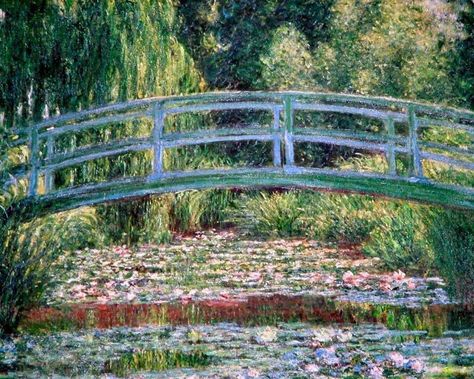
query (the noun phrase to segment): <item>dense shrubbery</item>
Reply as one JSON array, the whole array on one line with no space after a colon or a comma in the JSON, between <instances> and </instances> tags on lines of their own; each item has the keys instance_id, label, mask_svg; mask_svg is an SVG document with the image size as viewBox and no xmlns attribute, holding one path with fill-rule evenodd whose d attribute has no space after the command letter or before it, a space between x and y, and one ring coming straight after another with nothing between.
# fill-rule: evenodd
<instances>
[{"instance_id":1,"label":"dense shrubbery","mask_svg":"<svg viewBox=\"0 0 474 379\"><path fill-rule=\"evenodd\" d=\"M96 246L102 239L94 209L88 208L78 211L74 211L48 216L25 223L20 219L11 218L4 224L0 230L0 334L9 333L15 330L22 312L37 304L45 290L52 284L50 279L53 274L51 267L59 254L66 254L70 251L82 248Z\"/></svg>"},{"instance_id":2,"label":"dense shrubbery","mask_svg":"<svg viewBox=\"0 0 474 379\"><path fill-rule=\"evenodd\" d=\"M430 229L429 240L432 242L435 254L436 266L444 277L447 278L449 287L451 294L459 297L467 303L474 304L474 212L466 212L447 210L443 211L439 210L434 214Z\"/></svg>"}]
</instances>

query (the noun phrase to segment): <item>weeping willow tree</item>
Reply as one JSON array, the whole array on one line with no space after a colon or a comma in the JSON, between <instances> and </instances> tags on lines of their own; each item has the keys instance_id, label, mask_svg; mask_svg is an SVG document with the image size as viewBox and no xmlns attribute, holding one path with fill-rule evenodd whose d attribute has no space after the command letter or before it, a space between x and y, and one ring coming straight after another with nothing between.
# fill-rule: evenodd
<instances>
[{"instance_id":1,"label":"weeping willow tree","mask_svg":"<svg viewBox=\"0 0 474 379\"><path fill-rule=\"evenodd\" d=\"M179 23L174 0L115 1L111 0L39 0L20 2L7 0L0 2L0 38L2 42L0 57L0 117L3 132L16 128L20 128L46 117L89 108L112 102L155 96L183 94L204 90L205 84L195 67L192 59L177 38ZM116 226L114 235L129 234L132 225L158 229L168 222L163 207L164 199L145 199L127 204L98 208L99 214ZM115 175L140 174L152 163L149 152L112 157L58 172L55 179L56 184L78 184L85 181L100 180L113 172L114 167L125 167ZM110 136L111 129L86 132L80 142L69 136L59 140L55 148L60 152ZM2 167L6 168L10 164L29 160L24 150L2 146ZM149 131L150 125L125 123L114 130L121 134L114 137L132 136ZM3 192L3 203L12 198L11 194ZM25 189L18 191L18 185L8 188L23 195ZM174 203L168 199L168 209Z\"/></svg>"}]
</instances>

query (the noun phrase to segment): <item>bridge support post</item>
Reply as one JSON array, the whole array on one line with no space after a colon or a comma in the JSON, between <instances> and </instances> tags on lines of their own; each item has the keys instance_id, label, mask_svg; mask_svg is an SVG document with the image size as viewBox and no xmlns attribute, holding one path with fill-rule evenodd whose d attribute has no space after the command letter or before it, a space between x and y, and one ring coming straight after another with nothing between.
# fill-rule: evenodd
<instances>
[{"instance_id":1,"label":"bridge support post","mask_svg":"<svg viewBox=\"0 0 474 379\"><path fill-rule=\"evenodd\" d=\"M388 165L390 175L396 175L396 156L394 143L393 139L395 138L395 130L394 121L392 117L388 117L385 121L386 130L388 135L387 151L386 154Z\"/></svg>"},{"instance_id":2,"label":"bridge support post","mask_svg":"<svg viewBox=\"0 0 474 379\"><path fill-rule=\"evenodd\" d=\"M35 196L37 193L38 171L38 131L36 127L32 127L30 130L29 142L30 146L30 161L31 169L29 177L29 181L28 196Z\"/></svg>"},{"instance_id":3,"label":"bridge support post","mask_svg":"<svg viewBox=\"0 0 474 379\"><path fill-rule=\"evenodd\" d=\"M163 147L162 138L164 126L164 121L165 115L163 110L162 103L158 102L154 106L154 117L153 140L153 149L154 153L153 166L153 170L151 175L151 179L156 179L162 176L163 172Z\"/></svg>"},{"instance_id":4,"label":"bridge support post","mask_svg":"<svg viewBox=\"0 0 474 379\"><path fill-rule=\"evenodd\" d=\"M419 179L423 179L423 172L419 149L417 139L418 141L418 123L414 108L413 106L408 106L408 111L409 140L408 141L409 144L408 149L410 157L410 165L411 163L410 172L411 170L410 176Z\"/></svg>"},{"instance_id":5,"label":"bridge support post","mask_svg":"<svg viewBox=\"0 0 474 379\"><path fill-rule=\"evenodd\" d=\"M281 152L281 146L280 123L280 107L274 107L273 110L273 133L274 131L273 138L273 164L275 167L279 167L282 165Z\"/></svg>"},{"instance_id":6,"label":"bridge support post","mask_svg":"<svg viewBox=\"0 0 474 379\"><path fill-rule=\"evenodd\" d=\"M47 170L45 173L45 189L46 193L48 193L52 191L54 186L54 174L53 170ZM50 159L53 157L54 153L54 137L52 136L48 136L47 141L47 158Z\"/></svg>"},{"instance_id":7,"label":"bridge support post","mask_svg":"<svg viewBox=\"0 0 474 379\"><path fill-rule=\"evenodd\" d=\"M285 130L284 135L285 157L285 169L290 169L290 170L294 168L294 150L293 133L294 121L293 100L290 96L286 96L284 100L285 110Z\"/></svg>"}]
</instances>

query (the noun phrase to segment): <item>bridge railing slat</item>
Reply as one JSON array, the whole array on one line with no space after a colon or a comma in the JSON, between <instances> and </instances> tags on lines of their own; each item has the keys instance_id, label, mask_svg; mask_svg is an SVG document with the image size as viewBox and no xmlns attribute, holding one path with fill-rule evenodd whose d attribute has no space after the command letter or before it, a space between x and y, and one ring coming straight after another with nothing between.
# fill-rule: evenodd
<instances>
[{"instance_id":1,"label":"bridge railing slat","mask_svg":"<svg viewBox=\"0 0 474 379\"><path fill-rule=\"evenodd\" d=\"M407 120L407 116L405 114L391 111L385 111L367 108L358 108L346 106L338 105L333 105L295 102L294 109L297 110L305 110L323 112L328 112L359 115L380 120L384 120L388 117L392 117L395 121L403 122Z\"/></svg>"},{"instance_id":2,"label":"bridge railing slat","mask_svg":"<svg viewBox=\"0 0 474 379\"><path fill-rule=\"evenodd\" d=\"M149 137L143 137L141 138L129 138L116 141L112 141L107 143L88 145L75 148L74 150L56 154L46 157L41 167L43 169L50 169L49 165L65 162L78 158L83 158L87 160L92 159L96 159L95 154L114 150L120 148L132 147L136 145L148 146L152 146L152 139Z\"/></svg>"},{"instance_id":3,"label":"bridge railing slat","mask_svg":"<svg viewBox=\"0 0 474 379\"><path fill-rule=\"evenodd\" d=\"M350 147L355 149L370 150L381 152L388 152L387 144L381 143L374 143L353 139L332 137L326 136L319 136L315 135L309 136L297 135L293 135L293 140L297 142L307 142L328 144L333 145ZM394 146L393 150L399 152L406 152L407 148Z\"/></svg>"},{"instance_id":4,"label":"bridge railing slat","mask_svg":"<svg viewBox=\"0 0 474 379\"><path fill-rule=\"evenodd\" d=\"M280 121L281 107L275 106L273 109L273 150L272 154L273 158L273 164L275 167L279 167L282 165L281 150L281 140Z\"/></svg>"},{"instance_id":5,"label":"bridge railing slat","mask_svg":"<svg viewBox=\"0 0 474 379\"><path fill-rule=\"evenodd\" d=\"M428 151L428 149L442 150L438 152L449 153L464 156L468 158L474 158L474 144L472 147L464 148L438 143L437 142L425 141L418 141L419 148L420 146L421 151Z\"/></svg>"},{"instance_id":6,"label":"bridge railing slat","mask_svg":"<svg viewBox=\"0 0 474 379\"><path fill-rule=\"evenodd\" d=\"M29 151L30 155L30 161L29 186L28 193L29 196L36 196L37 193L38 177L39 149L38 144L38 131L35 127L30 129L29 143L30 149Z\"/></svg>"},{"instance_id":7,"label":"bridge railing slat","mask_svg":"<svg viewBox=\"0 0 474 379\"><path fill-rule=\"evenodd\" d=\"M269 133L262 133L260 134L253 134L231 135L222 135L218 136L218 135L202 137L190 138L184 138L169 140L164 140L162 143L164 148L173 148L177 147L211 143L220 142L233 142L248 141L252 140L265 142L266 141L274 141L274 135Z\"/></svg>"},{"instance_id":8,"label":"bridge railing slat","mask_svg":"<svg viewBox=\"0 0 474 379\"><path fill-rule=\"evenodd\" d=\"M425 117L418 117L418 121L419 127L427 127L438 126L451 129L455 129L464 131L468 133L474 137L474 125L472 126L464 124L431 118Z\"/></svg>"},{"instance_id":9,"label":"bridge railing slat","mask_svg":"<svg viewBox=\"0 0 474 379\"><path fill-rule=\"evenodd\" d=\"M154 144L148 140L150 139L142 139L142 141L134 144L125 144L119 148L115 145L109 145L107 150L103 151L103 145L95 146L90 148L90 152L87 154L82 154L83 151L76 155L65 160L60 160L56 163L47 164L42 167L42 172L56 170L67 167L74 166L81 163L106 157L130 152L134 152L146 150L153 148Z\"/></svg>"},{"instance_id":10,"label":"bridge railing slat","mask_svg":"<svg viewBox=\"0 0 474 379\"><path fill-rule=\"evenodd\" d=\"M285 168L291 170L295 165L294 143L293 139L294 125L294 99L290 96L284 97L284 110L285 124L284 137L285 159Z\"/></svg>"},{"instance_id":11,"label":"bridge railing slat","mask_svg":"<svg viewBox=\"0 0 474 379\"><path fill-rule=\"evenodd\" d=\"M165 112L168 116L168 114L175 114L195 112L215 111L236 110L273 110L276 104L276 103L267 102L263 103L253 102L219 102L217 103L202 104L192 105L186 105L178 106L171 108L166 108Z\"/></svg>"},{"instance_id":12,"label":"bridge railing slat","mask_svg":"<svg viewBox=\"0 0 474 379\"><path fill-rule=\"evenodd\" d=\"M109 124L123 122L132 121L141 118L150 117L152 116L151 112L135 112L131 113L116 115L109 116L97 119L84 121L68 125L57 127L50 126L50 128L39 133L39 138L46 138L50 136L57 136L69 133L74 133L88 129L94 128L102 126Z\"/></svg>"},{"instance_id":13,"label":"bridge railing slat","mask_svg":"<svg viewBox=\"0 0 474 379\"><path fill-rule=\"evenodd\" d=\"M386 157L388 164L388 168L389 174L393 175L397 175L396 160L396 154L394 141L396 137L395 134L395 127L393 118L389 116L388 118L384 120L384 123L388 137L389 137L386 146Z\"/></svg>"},{"instance_id":14,"label":"bridge railing slat","mask_svg":"<svg viewBox=\"0 0 474 379\"><path fill-rule=\"evenodd\" d=\"M422 151L420 154L422 158L439 162L465 169L474 171L474 162L472 162L461 160L455 158L440 154Z\"/></svg>"},{"instance_id":15,"label":"bridge railing slat","mask_svg":"<svg viewBox=\"0 0 474 379\"><path fill-rule=\"evenodd\" d=\"M48 193L52 191L54 186L54 170L47 169L46 171L45 169L45 189L46 193ZM51 135L47 137L47 152L46 159L49 159L54 157L55 151L55 143L54 136Z\"/></svg>"}]
</instances>

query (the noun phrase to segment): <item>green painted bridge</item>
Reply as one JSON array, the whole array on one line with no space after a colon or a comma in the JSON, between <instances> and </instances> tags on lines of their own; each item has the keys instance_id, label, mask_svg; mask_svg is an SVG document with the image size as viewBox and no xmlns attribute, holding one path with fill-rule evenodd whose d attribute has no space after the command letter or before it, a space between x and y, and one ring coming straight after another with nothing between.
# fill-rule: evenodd
<instances>
[{"instance_id":1,"label":"green painted bridge","mask_svg":"<svg viewBox=\"0 0 474 379\"><path fill-rule=\"evenodd\" d=\"M285 92L219 92L182 96L142 99L51 118L29 127L15 130L11 147L27 149L29 158L28 163L12 168L3 184L4 189L23 180L26 188L23 199L12 205L11 212L33 208L40 213L59 211L82 206L191 189L295 187L319 190L366 194L428 203L459 208L474 209L474 112L395 99L323 93ZM168 169L165 164L167 151L201 144L232 143L242 144L242 141L256 141L266 146L270 156L266 164L191 170ZM56 178L58 172L108 157L123 155L142 151L149 153L150 168L145 174L116 177L92 183L58 185ZM384 164L377 171L346 169L330 161L318 166L300 157L314 144L326 151L347 152L353 157L360 153L382 157ZM434 168L450 173L457 172L464 182L443 181ZM108 136L100 141L80 143L82 137L93 130ZM142 131L141 135L113 134L119 129L132 124ZM202 120L202 127L190 129L182 126L193 117ZM61 148L67 139L68 149Z\"/></svg>"}]
</instances>

